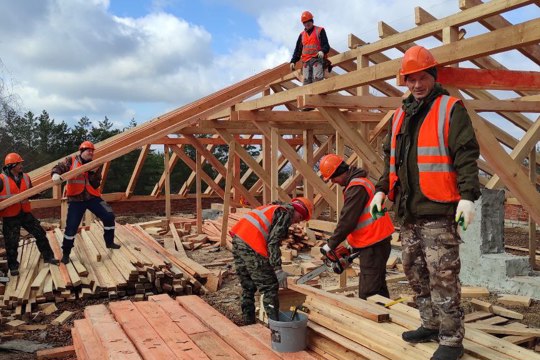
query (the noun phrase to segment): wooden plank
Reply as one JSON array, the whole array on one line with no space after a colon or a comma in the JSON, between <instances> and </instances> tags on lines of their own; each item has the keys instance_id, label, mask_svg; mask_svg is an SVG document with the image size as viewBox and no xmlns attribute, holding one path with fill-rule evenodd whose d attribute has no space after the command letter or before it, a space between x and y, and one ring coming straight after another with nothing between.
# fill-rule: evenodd
<instances>
[{"instance_id":1,"label":"wooden plank","mask_svg":"<svg viewBox=\"0 0 540 360\"><path fill-rule=\"evenodd\" d=\"M482 311L475 311L471 313L465 315L464 320L465 323L472 322L483 319L488 318L493 316L494 315L490 312Z\"/></svg>"},{"instance_id":2,"label":"wooden plank","mask_svg":"<svg viewBox=\"0 0 540 360\"><path fill-rule=\"evenodd\" d=\"M208 328L197 318L171 298L166 294L150 296L148 300L156 302L167 314L173 321L181 325L183 331L190 336L194 334L207 332Z\"/></svg>"},{"instance_id":3,"label":"wooden plank","mask_svg":"<svg viewBox=\"0 0 540 360\"><path fill-rule=\"evenodd\" d=\"M461 294L462 298L467 298L484 297L488 297L489 295L489 291L487 288L481 287L465 287L465 286L461 288Z\"/></svg>"},{"instance_id":4,"label":"wooden plank","mask_svg":"<svg viewBox=\"0 0 540 360\"><path fill-rule=\"evenodd\" d=\"M175 225L173 222L169 222L169 229L170 229L173 240L176 246L177 251L180 257L187 257L187 255L183 246L179 235Z\"/></svg>"},{"instance_id":5,"label":"wooden plank","mask_svg":"<svg viewBox=\"0 0 540 360\"><path fill-rule=\"evenodd\" d=\"M87 319L74 320L74 326L72 329L72 334L77 335L81 346L77 350L77 358L80 360L81 356L88 360L95 359L97 360L106 359L104 349L98 338L96 336L92 328L91 322ZM74 343L75 346L75 340Z\"/></svg>"},{"instance_id":6,"label":"wooden plank","mask_svg":"<svg viewBox=\"0 0 540 360\"><path fill-rule=\"evenodd\" d=\"M512 295L506 294L508 295L503 295L498 298L497 301L505 305L518 305L528 307L531 305L532 301L531 297L526 296Z\"/></svg>"},{"instance_id":7,"label":"wooden plank","mask_svg":"<svg viewBox=\"0 0 540 360\"><path fill-rule=\"evenodd\" d=\"M250 359L273 360L281 359L276 354L265 348L261 343L250 341L250 337L246 331L238 327L228 319L197 296L182 296L176 298L176 301L189 311L205 324L209 328L217 334L241 355Z\"/></svg>"},{"instance_id":8,"label":"wooden plank","mask_svg":"<svg viewBox=\"0 0 540 360\"><path fill-rule=\"evenodd\" d=\"M69 319L75 313L68 311L63 311L58 317L51 321L51 324L54 325L61 325Z\"/></svg>"},{"instance_id":9,"label":"wooden plank","mask_svg":"<svg viewBox=\"0 0 540 360\"><path fill-rule=\"evenodd\" d=\"M513 319L519 320L523 320L524 316L523 314L507 309L503 307L494 305L493 307L492 305L492 311L494 314Z\"/></svg>"},{"instance_id":10,"label":"wooden plank","mask_svg":"<svg viewBox=\"0 0 540 360\"><path fill-rule=\"evenodd\" d=\"M523 336L533 336L540 337L540 329L526 328L522 329L505 327L493 325L486 325L479 322L475 322L468 325L471 328L479 330L486 332L490 334L495 334Z\"/></svg>"},{"instance_id":11,"label":"wooden plank","mask_svg":"<svg viewBox=\"0 0 540 360\"><path fill-rule=\"evenodd\" d=\"M138 159L133 171L129 182L125 192L125 197L128 198L131 196L134 191L135 187L143 165L148 153L150 149L150 145L144 145L141 149Z\"/></svg>"},{"instance_id":12,"label":"wooden plank","mask_svg":"<svg viewBox=\"0 0 540 360\"><path fill-rule=\"evenodd\" d=\"M375 322L381 322L388 321L390 318L388 312L384 309L370 303L362 299L356 298L349 298L336 294L329 293L323 290L317 289L307 285L294 284L290 280L288 284L288 289L310 296L315 297L330 304L338 305L343 309L360 316L371 320Z\"/></svg>"},{"instance_id":13,"label":"wooden plank","mask_svg":"<svg viewBox=\"0 0 540 360\"><path fill-rule=\"evenodd\" d=\"M107 309L103 304L99 305L87 306L84 311L86 319L88 320L92 327L93 333L98 339L102 346L106 358L111 359L116 359L137 360L142 359L137 350L119 324L114 319Z\"/></svg>"},{"instance_id":14,"label":"wooden plank","mask_svg":"<svg viewBox=\"0 0 540 360\"><path fill-rule=\"evenodd\" d=\"M202 350L203 350L208 357L213 360L241 360L245 359L220 337L212 331L203 332L190 335L191 340Z\"/></svg>"},{"instance_id":15,"label":"wooden plank","mask_svg":"<svg viewBox=\"0 0 540 360\"><path fill-rule=\"evenodd\" d=\"M540 73L532 71L517 71L497 69L478 69L445 67L440 67L437 73L437 81L444 85L465 89L491 89L502 90L525 91L536 91L540 90Z\"/></svg>"},{"instance_id":16,"label":"wooden plank","mask_svg":"<svg viewBox=\"0 0 540 360\"><path fill-rule=\"evenodd\" d=\"M67 346L59 347L48 349L44 349L36 351L36 356L37 360L56 359L61 359L75 356L75 349L73 345L69 345Z\"/></svg>"},{"instance_id":17,"label":"wooden plank","mask_svg":"<svg viewBox=\"0 0 540 360\"><path fill-rule=\"evenodd\" d=\"M131 301L121 301L119 302L110 302L109 308L114 317L122 327L123 331L126 333L130 340L145 360L156 359L154 360L169 359L173 359L178 358L168 346L164 339L161 338L159 333L152 326L142 315ZM167 329L163 328L164 333L167 334Z\"/></svg>"},{"instance_id":18,"label":"wooden plank","mask_svg":"<svg viewBox=\"0 0 540 360\"><path fill-rule=\"evenodd\" d=\"M194 343L182 329L180 325L173 321L161 307L156 302L150 301L143 302L138 302L133 304L138 311L151 326L153 329L161 338L178 359L208 359L210 358L201 350Z\"/></svg>"}]
</instances>

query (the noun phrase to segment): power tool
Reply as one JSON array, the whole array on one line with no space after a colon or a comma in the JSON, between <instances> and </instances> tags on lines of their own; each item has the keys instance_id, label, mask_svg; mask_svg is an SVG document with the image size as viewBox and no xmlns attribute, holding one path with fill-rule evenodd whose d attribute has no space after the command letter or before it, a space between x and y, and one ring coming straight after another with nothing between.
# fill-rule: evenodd
<instances>
[{"instance_id":1,"label":"power tool","mask_svg":"<svg viewBox=\"0 0 540 360\"><path fill-rule=\"evenodd\" d=\"M296 284L303 284L319 275L327 270L332 270L335 274L340 274L348 268L355 258L357 258L360 254L360 252L351 253L351 251L346 246L339 245L337 248L328 252L322 252L325 256L323 264L311 271L302 276L297 280Z\"/></svg>"}]
</instances>

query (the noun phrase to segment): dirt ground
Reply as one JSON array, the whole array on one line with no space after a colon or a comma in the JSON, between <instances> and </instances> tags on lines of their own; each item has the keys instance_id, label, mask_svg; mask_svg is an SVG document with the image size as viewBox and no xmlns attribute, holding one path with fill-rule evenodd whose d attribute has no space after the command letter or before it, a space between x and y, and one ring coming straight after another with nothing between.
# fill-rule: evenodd
<instances>
[{"instance_id":1,"label":"dirt ground","mask_svg":"<svg viewBox=\"0 0 540 360\"><path fill-rule=\"evenodd\" d=\"M108 304L108 299L90 299L56 304L59 310L35 324L48 324L64 310L71 311L75 313L71 319L61 326L49 325L45 331L28 331L24 333L23 339L34 341L40 343L46 343L55 347L64 346L72 344L70 329L73 325L73 321L84 317L83 311L85 306L97 304ZM239 326L243 325L240 306L241 288L234 270L233 262L231 260L227 265L214 267L210 269L221 269L225 274L222 285L219 291L204 295L203 299ZM488 298L483 300L522 313L525 317L521 322L531 327L540 328L540 301L534 301L530 307L501 305L497 301L497 294L493 294ZM220 249L202 249L191 252L188 251L188 255L198 262L204 265L217 260L231 258L232 254L228 250ZM507 244L515 246L528 247L528 235L525 229L509 229L505 232ZM404 294L413 294L407 284L393 283L389 285L391 298L395 299ZM0 350L0 360L20 360L35 359L35 354L7 352ZM327 273L321 280L325 287L338 283L337 275ZM154 220L150 217L142 220L138 218L120 218L119 221L123 223L130 222L137 222ZM473 311L470 301L463 299L463 306L467 314ZM5 332L7 329L5 325L0 325L0 333ZM349 277L349 284L355 284L357 279ZM127 300L131 297L125 297L119 300Z\"/></svg>"}]
</instances>

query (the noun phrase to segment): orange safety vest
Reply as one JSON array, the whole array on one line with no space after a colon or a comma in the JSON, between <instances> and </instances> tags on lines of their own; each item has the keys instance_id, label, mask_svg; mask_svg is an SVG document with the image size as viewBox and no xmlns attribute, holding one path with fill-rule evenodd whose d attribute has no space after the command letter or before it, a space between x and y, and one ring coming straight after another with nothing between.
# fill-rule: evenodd
<instances>
[{"instance_id":1,"label":"orange safety vest","mask_svg":"<svg viewBox=\"0 0 540 360\"><path fill-rule=\"evenodd\" d=\"M314 26L313 31L309 34L304 30L302 33L302 46L303 44L301 59L304 63L308 61L312 58L317 56L318 51L322 50L319 37L321 31L323 27Z\"/></svg>"},{"instance_id":2,"label":"orange safety vest","mask_svg":"<svg viewBox=\"0 0 540 360\"><path fill-rule=\"evenodd\" d=\"M67 180L67 184L65 188L66 196L75 196L82 193L85 189L88 193L97 197L101 197L101 192L97 189L92 186L89 181L87 172L86 172L74 178ZM78 159L76 156L72 156L72 163L70 169L70 171L83 165Z\"/></svg>"},{"instance_id":3,"label":"orange safety vest","mask_svg":"<svg viewBox=\"0 0 540 360\"><path fill-rule=\"evenodd\" d=\"M256 208L249 212L235 225L231 229L230 233L237 236L250 246L254 251L265 257L269 257L267 243L269 232L274 214L277 209L282 207L278 205L265 205Z\"/></svg>"},{"instance_id":4,"label":"orange safety vest","mask_svg":"<svg viewBox=\"0 0 540 360\"><path fill-rule=\"evenodd\" d=\"M3 183L3 188L0 194L0 202L5 200L22 192L30 188L30 180L29 176L25 173L23 173L23 177L20 184L20 188L18 187L16 182L10 177L2 173L0 177ZM31 206L29 200L25 199L18 203L12 205L0 211L0 217L13 217L18 215L22 211L26 213L31 212Z\"/></svg>"},{"instance_id":5,"label":"orange safety vest","mask_svg":"<svg viewBox=\"0 0 540 360\"><path fill-rule=\"evenodd\" d=\"M419 180L420 189L425 196L432 201L445 203L456 202L461 200L457 186L457 174L454 168L448 145L448 137L450 121L450 116L453 106L461 100L447 95L442 95L436 99L421 126L418 137L418 158ZM389 177L389 200L395 201L395 186L399 179L396 170L396 138L401 128L405 114L402 109L398 108L395 113L392 122L392 132Z\"/></svg>"},{"instance_id":6,"label":"orange safety vest","mask_svg":"<svg viewBox=\"0 0 540 360\"><path fill-rule=\"evenodd\" d=\"M370 209L369 205L375 193L375 187L371 181L366 178L354 178L349 183L345 190L344 197L346 190L353 186L363 186L369 195L369 201L367 201L364 208L357 221L356 228L347 236L347 240L350 246L354 248L365 248L385 239L393 233L395 229L389 216L388 213L377 219L373 219L370 213Z\"/></svg>"}]
</instances>

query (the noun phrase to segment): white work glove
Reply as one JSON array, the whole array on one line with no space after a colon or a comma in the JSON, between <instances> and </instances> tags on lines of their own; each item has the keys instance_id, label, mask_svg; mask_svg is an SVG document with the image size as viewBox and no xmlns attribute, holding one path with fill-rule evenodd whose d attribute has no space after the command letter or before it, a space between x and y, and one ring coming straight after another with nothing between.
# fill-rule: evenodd
<instances>
[{"instance_id":1,"label":"white work glove","mask_svg":"<svg viewBox=\"0 0 540 360\"><path fill-rule=\"evenodd\" d=\"M290 67L291 71L294 71L295 69L295 63L290 63Z\"/></svg>"},{"instance_id":2,"label":"white work glove","mask_svg":"<svg viewBox=\"0 0 540 360\"><path fill-rule=\"evenodd\" d=\"M324 55L323 51L318 51L318 54L317 55L319 59L321 59L325 56Z\"/></svg>"},{"instance_id":3,"label":"white work glove","mask_svg":"<svg viewBox=\"0 0 540 360\"><path fill-rule=\"evenodd\" d=\"M463 230L466 230L469 224L474 220L475 214L474 204L472 201L463 199L458 202L455 218L455 222L459 222L460 218L463 217L463 222L462 226Z\"/></svg>"},{"instance_id":4,"label":"white work glove","mask_svg":"<svg viewBox=\"0 0 540 360\"><path fill-rule=\"evenodd\" d=\"M290 274L286 272L281 269L279 269L275 271L275 272L279 285L280 288L286 289L287 287L287 279L289 275Z\"/></svg>"},{"instance_id":5,"label":"white work glove","mask_svg":"<svg viewBox=\"0 0 540 360\"><path fill-rule=\"evenodd\" d=\"M372 218L376 219L377 217L378 216L374 213L376 212L380 212L382 211L384 202L386 198L386 196L383 192L379 191L374 196L370 203L370 211Z\"/></svg>"},{"instance_id":6,"label":"white work glove","mask_svg":"<svg viewBox=\"0 0 540 360\"><path fill-rule=\"evenodd\" d=\"M52 176L53 183L56 184L61 184L63 180L59 174L55 173Z\"/></svg>"}]
</instances>

